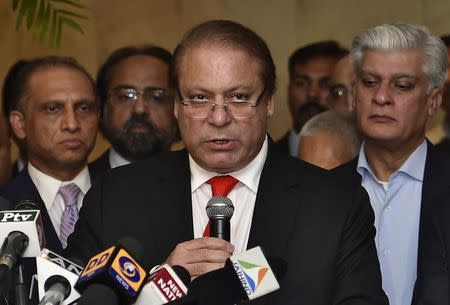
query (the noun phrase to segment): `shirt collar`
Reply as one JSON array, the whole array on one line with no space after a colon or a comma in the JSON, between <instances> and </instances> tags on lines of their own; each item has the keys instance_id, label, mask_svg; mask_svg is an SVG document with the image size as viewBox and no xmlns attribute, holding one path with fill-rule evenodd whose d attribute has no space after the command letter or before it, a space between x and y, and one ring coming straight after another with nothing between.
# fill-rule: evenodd
<instances>
[{"instance_id":1,"label":"shirt collar","mask_svg":"<svg viewBox=\"0 0 450 305\"><path fill-rule=\"evenodd\" d=\"M246 166L238 171L228 173L226 174L232 176L248 187L252 192L257 193L260 177L267 156L268 150L268 140L267 135L264 141L261 149L254 159ZM191 175L191 179L192 193L211 178L220 174L212 172L207 171L199 166L189 154L189 163Z\"/></svg>"},{"instance_id":2,"label":"shirt collar","mask_svg":"<svg viewBox=\"0 0 450 305\"><path fill-rule=\"evenodd\" d=\"M111 147L109 153L109 163L110 161L111 168L117 168L115 167L126 165L130 163L130 161L129 161L119 154L115 149Z\"/></svg>"},{"instance_id":3,"label":"shirt collar","mask_svg":"<svg viewBox=\"0 0 450 305\"><path fill-rule=\"evenodd\" d=\"M32 165L29 161L27 166L30 177L35 185L48 211L51 209L54 203L55 199L60 187L72 183L76 184L80 189L83 194L86 194L89 189L91 184L90 179L89 172L87 166L83 168L83 169L73 180L69 181L61 181L42 172Z\"/></svg>"},{"instance_id":4,"label":"shirt collar","mask_svg":"<svg viewBox=\"0 0 450 305\"><path fill-rule=\"evenodd\" d=\"M415 150L402 165L396 172L402 172L415 179L422 182L424 174L427 152L427 143L425 139ZM365 143L363 143L360 150L357 166L357 170L360 175L364 177L364 173L367 172L371 174L374 179L377 179L370 167L367 161L365 153Z\"/></svg>"}]
</instances>

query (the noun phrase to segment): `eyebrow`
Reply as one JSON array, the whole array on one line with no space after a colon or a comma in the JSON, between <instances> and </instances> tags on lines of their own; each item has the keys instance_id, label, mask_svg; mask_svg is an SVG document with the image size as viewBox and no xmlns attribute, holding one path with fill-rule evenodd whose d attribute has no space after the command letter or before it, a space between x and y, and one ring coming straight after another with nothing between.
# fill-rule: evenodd
<instances>
[{"instance_id":1,"label":"eyebrow","mask_svg":"<svg viewBox=\"0 0 450 305\"><path fill-rule=\"evenodd\" d=\"M415 80L419 80L420 78L420 77L414 74L404 73L395 73L392 78L394 79L403 78L410 78ZM382 78L381 77L378 73L367 70L361 70L360 73L360 75L367 74L378 78Z\"/></svg>"}]
</instances>

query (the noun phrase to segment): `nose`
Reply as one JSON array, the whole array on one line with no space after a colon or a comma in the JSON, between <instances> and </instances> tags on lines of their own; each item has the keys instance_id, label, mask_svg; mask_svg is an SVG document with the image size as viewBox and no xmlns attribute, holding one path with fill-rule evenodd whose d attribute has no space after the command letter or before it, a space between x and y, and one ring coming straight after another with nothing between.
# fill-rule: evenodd
<instances>
[{"instance_id":1,"label":"nose","mask_svg":"<svg viewBox=\"0 0 450 305\"><path fill-rule=\"evenodd\" d=\"M391 104L392 100L391 93L389 85L384 83L381 83L380 85L376 87L374 93L373 98L373 102L379 105Z\"/></svg>"},{"instance_id":2,"label":"nose","mask_svg":"<svg viewBox=\"0 0 450 305\"><path fill-rule=\"evenodd\" d=\"M319 82L315 81L311 81L308 87L308 97L313 98L317 98L319 96L320 92L320 87Z\"/></svg>"},{"instance_id":3,"label":"nose","mask_svg":"<svg viewBox=\"0 0 450 305\"><path fill-rule=\"evenodd\" d=\"M146 113L147 109L147 103L145 102L142 94L138 94L137 97L137 98L133 105L133 111L137 114L141 114Z\"/></svg>"},{"instance_id":4,"label":"nose","mask_svg":"<svg viewBox=\"0 0 450 305\"><path fill-rule=\"evenodd\" d=\"M229 110L226 105L222 104L218 104L214 103L211 107L207 120L209 124L219 127L221 127L225 126L231 122L232 120L230 115Z\"/></svg>"},{"instance_id":5,"label":"nose","mask_svg":"<svg viewBox=\"0 0 450 305\"><path fill-rule=\"evenodd\" d=\"M75 109L71 108L66 110L63 117L62 128L71 132L75 132L76 131L80 128L78 119Z\"/></svg>"}]
</instances>

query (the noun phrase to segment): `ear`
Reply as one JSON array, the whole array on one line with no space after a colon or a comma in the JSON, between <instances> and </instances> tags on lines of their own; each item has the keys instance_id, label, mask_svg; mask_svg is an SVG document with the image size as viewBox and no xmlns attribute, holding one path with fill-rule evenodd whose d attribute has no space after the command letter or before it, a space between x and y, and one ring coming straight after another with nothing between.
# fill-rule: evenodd
<instances>
[{"instance_id":1,"label":"ear","mask_svg":"<svg viewBox=\"0 0 450 305\"><path fill-rule=\"evenodd\" d=\"M271 117L273 115L275 106L274 95L271 95L267 102L267 117Z\"/></svg>"},{"instance_id":2,"label":"ear","mask_svg":"<svg viewBox=\"0 0 450 305\"><path fill-rule=\"evenodd\" d=\"M441 104L443 95L443 88L435 88L433 89L432 89L428 96L428 102L427 100L428 106L427 113L429 117L434 116L438 110Z\"/></svg>"},{"instance_id":3,"label":"ear","mask_svg":"<svg viewBox=\"0 0 450 305\"><path fill-rule=\"evenodd\" d=\"M25 120L24 115L23 113L17 110L12 110L9 115L9 119L12 129L14 133L17 138L22 140L26 138L25 124Z\"/></svg>"}]
</instances>

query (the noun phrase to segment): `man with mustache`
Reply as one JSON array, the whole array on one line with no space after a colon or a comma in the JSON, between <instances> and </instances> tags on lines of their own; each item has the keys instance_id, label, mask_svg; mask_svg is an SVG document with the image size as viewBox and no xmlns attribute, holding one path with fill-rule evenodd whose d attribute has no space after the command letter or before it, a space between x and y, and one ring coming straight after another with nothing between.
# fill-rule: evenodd
<instances>
[{"instance_id":1,"label":"man with mustache","mask_svg":"<svg viewBox=\"0 0 450 305\"><path fill-rule=\"evenodd\" d=\"M324 111L328 108L326 101L329 91L329 81L335 65L339 59L346 55L348 51L344 49L335 41L321 41L304 46L298 49L290 56L288 65L290 80L288 90L288 103L293 122L292 129L285 134L276 144L277 148L292 155L297 158L298 152L299 132L304 124L315 115Z\"/></svg>"},{"instance_id":2,"label":"man with mustache","mask_svg":"<svg viewBox=\"0 0 450 305\"><path fill-rule=\"evenodd\" d=\"M169 85L169 72L172 59L172 55L166 50L156 46L147 45L143 46L130 46L119 49L112 53L103 65L99 69L97 77L97 87L103 110L103 115L101 119L101 131L111 144L111 148L90 165L96 173L102 173L112 168L149 157L156 153L169 150L172 143L177 137L177 130L176 121L173 112L173 94Z\"/></svg>"}]
</instances>

